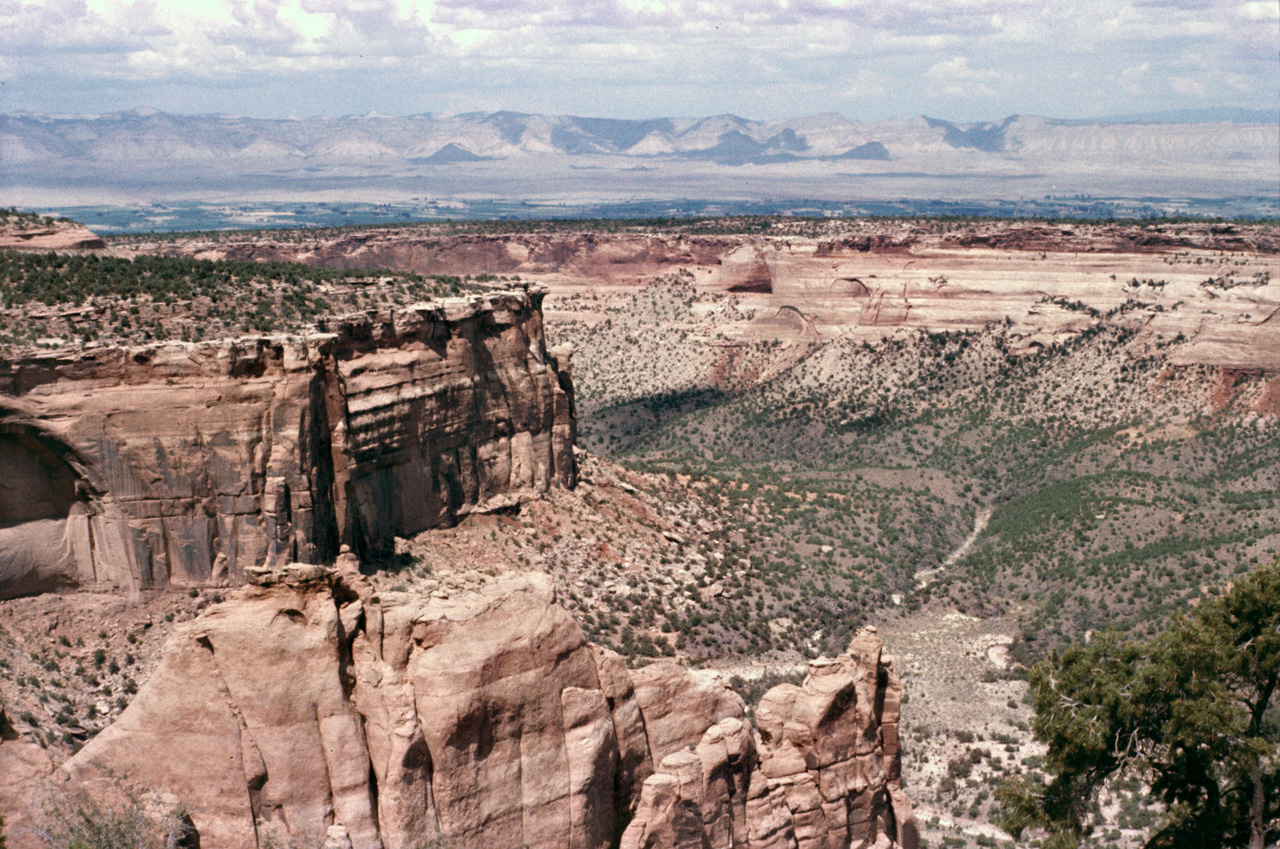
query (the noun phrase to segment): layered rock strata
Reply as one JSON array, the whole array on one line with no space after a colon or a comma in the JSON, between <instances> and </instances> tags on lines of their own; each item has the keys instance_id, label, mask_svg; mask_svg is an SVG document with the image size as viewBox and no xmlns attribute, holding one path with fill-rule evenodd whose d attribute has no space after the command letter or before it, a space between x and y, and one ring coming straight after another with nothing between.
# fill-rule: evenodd
<instances>
[{"instance_id":1,"label":"layered rock strata","mask_svg":"<svg viewBox=\"0 0 1280 849\"><path fill-rule=\"evenodd\" d=\"M41 251L71 251L106 250L106 244L100 237L83 225L65 219L60 221L46 216L38 220L16 223L12 221L0 224L0 250Z\"/></svg>"},{"instance_id":2,"label":"layered rock strata","mask_svg":"<svg viewBox=\"0 0 1280 849\"><path fill-rule=\"evenodd\" d=\"M551 287L551 320L604 324L609 306L627 308L639 280L684 274L707 299L696 309L705 320L666 328L705 340L709 347L766 341L807 343L843 336L873 342L900 331L953 332L1005 326L1016 352L1029 354L1071 340L1097 326L1124 326L1152 345L1178 342L1175 364L1280 371L1280 287L1280 238L1274 225L1212 222L1177 224L977 222L957 228L932 222L828 221L826 234L804 231L817 225L772 224L773 234L716 235L639 229L614 233L553 231L501 234L453 234L421 228L380 228L191 240L138 245L140 252L219 259L297 261L333 268L390 268L423 273L518 274ZM718 296L731 298L732 312L714 304Z\"/></svg>"},{"instance_id":3,"label":"layered rock strata","mask_svg":"<svg viewBox=\"0 0 1280 849\"><path fill-rule=\"evenodd\" d=\"M896 728L899 687L871 633L858 635L847 656L814 664L805 685L774 688L760 704L758 733L747 722L741 700L716 678L664 662L630 673L619 656L593 645L554 598L551 580L539 573L486 578L426 597L374 591L347 554L334 569L300 565L250 571L251 584L176 632L160 667L124 713L64 767L73 784L96 796L109 791L114 776L176 796L189 810L203 844L232 849L329 836L355 847L407 848L442 833L454 847L524 846L605 849L620 839L623 847L879 847L915 844L913 819L898 780Z\"/></svg>"},{"instance_id":4,"label":"layered rock strata","mask_svg":"<svg viewBox=\"0 0 1280 849\"><path fill-rule=\"evenodd\" d=\"M239 584L250 566L332 561L343 543L365 556L390 553L396 536L408 536L527 490L574 483L572 388L565 360L547 351L540 308L542 293L535 289L429 303L330 321L315 334L74 351L0 362L0 598L76 587L130 592L173 586Z\"/></svg>"}]
</instances>

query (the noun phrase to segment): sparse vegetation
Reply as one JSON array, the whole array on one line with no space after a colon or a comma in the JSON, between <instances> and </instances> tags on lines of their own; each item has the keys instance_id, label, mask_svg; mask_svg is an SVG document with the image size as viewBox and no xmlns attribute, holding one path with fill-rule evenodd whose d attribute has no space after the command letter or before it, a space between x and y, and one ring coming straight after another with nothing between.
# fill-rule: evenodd
<instances>
[{"instance_id":1,"label":"sparse vegetation","mask_svg":"<svg viewBox=\"0 0 1280 849\"><path fill-rule=\"evenodd\" d=\"M371 576L386 591L450 590L460 571L503 563L546 570L592 640L620 651L633 665L673 656L718 668L749 704L775 683L801 680L807 659L842 652L856 627L878 621L910 695L902 726L909 791L933 816L942 845L1008 845L988 824L1013 809L991 792L1006 777L1052 782L1062 766L1032 736L1027 667L1046 657L1130 643L1147 647L1190 610L1211 610L1231 582L1241 583L1280 553L1280 452L1270 374L1185 364L1186 336L1143 336L1137 328L1175 305L1170 290L1201 288L1222 299L1253 295L1271 279L1224 252L1170 250L1163 262L1197 267L1193 276L1116 270L1110 302L1046 295L1036 308L1070 323L1071 330L1030 348L1025 329L998 323L977 331L898 330L882 339L845 331L782 339L721 333L721 322L746 326L761 319L751 298L708 289L691 270L670 271L620 295L583 288L558 297L551 341L572 341L581 444L610 460L581 456L584 485L574 492L552 491L521 505L519 514L481 517L398 547L394 566ZM310 327L319 317L514 282L483 273L469 278L335 271L285 264L0 254L0 281L10 347L213 337ZM89 638L49 632L46 646L13 659L0 683L21 696L12 710L44 746L72 751L120 711L145 677L157 641L137 626ZM668 225L683 236L835 237L849 228L832 220L762 217L670 221L438 223L417 228L435 234L647 232ZM1166 817L1145 776L1115 774L1095 797L1093 845L1124 845ZM960 245L971 220L896 220L904 233L953 234ZM192 590L188 606L155 610L156 632L220 597ZM111 239L116 246L169 250L177 235ZM199 235L223 248L250 238L242 232ZM270 234L281 245L322 236L314 231ZM951 286L954 277L934 275L928 285Z\"/></svg>"},{"instance_id":2,"label":"sparse vegetation","mask_svg":"<svg viewBox=\"0 0 1280 849\"><path fill-rule=\"evenodd\" d=\"M408 304L432 298L465 294L485 287L482 281L446 275L427 277L399 272L334 270L296 264L216 261L174 257L139 256L133 259L87 254L34 253L0 250L0 345L58 347L115 342L188 341L252 334L310 331L323 317Z\"/></svg>"},{"instance_id":3,"label":"sparse vegetation","mask_svg":"<svg viewBox=\"0 0 1280 849\"><path fill-rule=\"evenodd\" d=\"M101 806L88 802L75 803L61 798L50 798L44 805L40 822L31 829L47 849L189 849L198 845L198 839L190 817L180 805L165 805L145 800L119 783L117 789L120 800L115 806Z\"/></svg>"},{"instance_id":4,"label":"sparse vegetation","mask_svg":"<svg viewBox=\"0 0 1280 849\"><path fill-rule=\"evenodd\" d=\"M68 218L42 214L32 211L11 207L7 208L0 208L0 227L19 231L48 228L60 223L71 223Z\"/></svg>"},{"instance_id":5,"label":"sparse vegetation","mask_svg":"<svg viewBox=\"0 0 1280 849\"><path fill-rule=\"evenodd\" d=\"M784 618L800 625L796 632L827 631L821 650L832 651L849 632L824 617L820 607L829 598L848 620L851 611L888 606L895 592L907 608L941 598L979 616L1002 615L1018 608L1024 636L1014 652L1026 661L1104 624L1145 633L1208 586L1280 552L1273 487L1280 446L1270 428L1243 425L1230 415L1204 416L1216 377L1199 366L1172 373L1162 355L1130 356L1132 330L1104 326L1030 358L1010 352L1004 331L921 335L870 345L836 340L816 348L767 383L745 388L655 390L637 382L670 372L700 374L695 344L687 355L678 340L628 330L635 324L664 322L692 292L674 281L636 296L634 314L619 316L608 337L638 340L579 369L583 441L617 456L637 471L690 475L735 523L753 579L764 582L763 618ZM604 363L673 360L684 356L683 368L606 379ZM971 551L950 568L938 569L986 510L992 519ZM766 347L741 346L736 365L752 373L776 354ZM1260 381L1235 387L1241 409L1258 394ZM582 350L595 351L589 331L575 338Z\"/></svg>"}]
</instances>

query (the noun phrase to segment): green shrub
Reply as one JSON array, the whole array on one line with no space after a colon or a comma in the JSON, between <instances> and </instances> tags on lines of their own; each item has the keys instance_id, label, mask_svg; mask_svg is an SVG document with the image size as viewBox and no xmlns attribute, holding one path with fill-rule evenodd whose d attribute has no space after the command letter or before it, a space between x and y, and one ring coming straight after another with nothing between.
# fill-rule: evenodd
<instances>
[{"instance_id":1,"label":"green shrub","mask_svg":"<svg viewBox=\"0 0 1280 849\"><path fill-rule=\"evenodd\" d=\"M40 822L31 830L48 849L189 849L199 845L198 836L189 815L181 805L161 807L146 803L135 794L117 785L123 800L115 807L102 807L92 803L74 804L62 799L50 799L45 804Z\"/></svg>"}]
</instances>

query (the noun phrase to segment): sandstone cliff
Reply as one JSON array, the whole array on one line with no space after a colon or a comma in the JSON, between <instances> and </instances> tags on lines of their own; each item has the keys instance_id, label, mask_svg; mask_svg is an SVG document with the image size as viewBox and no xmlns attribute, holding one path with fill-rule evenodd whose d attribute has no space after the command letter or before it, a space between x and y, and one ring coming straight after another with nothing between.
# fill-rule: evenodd
<instances>
[{"instance_id":1,"label":"sandstone cliff","mask_svg":"<svg viewBox=\"0 0 1280 849\"><path fill-rule=\"evenodd\" d=\"M828 260L847 261L882 255L915 256L937 251L983 248L1017 252L1118 255L1171 253L1181 250L1277 254L1280 246L1272 227L1245 224L1152 226L1121 224L1081 224L1058 226L999 221L973 224L956 232L938 232L927 224L840 221L827 237L790 233L771 235L681 233L678 224L660 231L578 232L475 233L451 234L424 228L372 228L221 235L213 242L203 235L135 245L139 252L218 259L298 262L338 269L400 269L426 274L489 274L559 275L569 279L663 274L681 267L726 267L726 287L768 286L768 275L778 276L777 262L805 261L809 275L821 276L832 267Z\"/></svg>"},{"instance_id":2,"label":"sandstone cliff","mask_svg":"<svg viewBox=\"0 0 1280 849\"><path fill-rule=\"evenodd\" d=\"M340 846L406 848L442 832L453 847L600 847L676 847L884 847L917 843L909 804L900 789L896 729L900 688L873 633L859 634L846 657L814 663L804 686L785 685L768 692L759 708L759 732L746 723L742 701L718 680L667 662L630 673L617 655L593 645L555 600L550 579L538 573L464 577L429 597L374 591L348 554L333 568L300 565L249 571L252 583L174 634L164 661L124 714L64 767L74 784L96 795L110 791L112 774L183 800L204 844L229 849L328 836Z\"/></svg>"},{"instance_id":3,"label":"sandstone cliff","mask_svg":"<svg viewBox=\"0 0 1280 849\"><path fill-rule=\"evenodd\" d=\"M545 346L539 292L535 289L444 301L338 319L305 337L272 336L205 343L168 343L132 348L91 348L0 362L0 597L79 587L130 592L173 586L241 583L247 567L332 560L342 543L363 554L387 554L398 537L451 522L497 497L574 481L572 388L567 369Z\"/></svg>"},{"instance_id":4,"label":"sandstone cliff","mask_svg":"<svg viewBox=\"0 0 1280 849\"><path fill-rule=\"evenodd\" d=\"M795 342L805 345L842 336L873 342L902 330L952 332L1006 326L1019 353L1035 353L1102 325L1129 327L1153 344L1179 340L1177 364L1280 370L1280 302L1273 280L1280 277L1280 241L1272 225L1236 223L1042 223L999 220L973 223L833 220L821 223L781 220L747 232L708 233L673 225L660 231L638 225L615 232L569 231L547 227L519 233L452 233L442 227L382 228L185 238L132 245L137 253L265 261L293 261L339 269L391 268L422 273L517 274L550 287L548 321L601 326L629 313L640 280L683 275L703 299L691 324L677 326L665 315L662 329L693 337L685 353L719 364L722 343Z\"/></svg>"},{"instance_id":5,"label":"sandstone cliff","mask_svg":"<svg viewBox=\"0 0 1280 849\"><path fill-rule=\"evenodd\" d=\"M49 251L64 252L68 251L105 250L107 245L100 237L83 225L69 220L31 214L16 214L0 208L0 250L39 251Z\"/></svg>"}]
</instances>

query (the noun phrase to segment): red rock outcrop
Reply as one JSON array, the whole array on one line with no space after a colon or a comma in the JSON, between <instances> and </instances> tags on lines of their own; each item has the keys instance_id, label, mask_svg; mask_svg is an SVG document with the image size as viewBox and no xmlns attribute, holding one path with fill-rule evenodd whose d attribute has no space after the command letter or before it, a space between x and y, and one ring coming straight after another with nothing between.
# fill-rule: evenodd
<instances>
[{"instance_id":1,"label":"red rock outcrop","mask_svg":"<svg viewBox=\"0 0 1280 849\"><path fill-rule=\"evenodd\" d=\"M0 774L4 780L0 782L0 814L4 819L4 831L7 841L6 845L21 849L21 838L13 836L29 834L39 812L39 804L47 790L49 780L55 771L55 765L46 749L14 732L11 721L0 704Z\"/></svg>"},{"instance_id":2,"label":"red rock outcrop","mask_svg":"<svg viewBox=\"0 0 1280 849\"><path fill-rule=\"evenodd\" d=\"M726 717L711 725L697 740L661 758L656 772L645 781L639 809L623 836L621 849L696 849L728 847L823 849L827 847L917 846L918 834L909 802L902 790L897 728L902 687L881 654L882 645L872 631L862 631L851 643L848 653L833 660L814 661L802 686L783 684L765 693L756 711L757 739L738 717Z\"/></svg>"},{"instance_id":3,"label":"red rock outcrop","mask_svg":"<svg viewBox=\"0 0 1280 849\"><path fill-rule=\"evenodd\" d=\"M295 261L338 269L391 268L410 270L423 274L503 274L514 272L533 274L559 273L581 277L649 274L659 269L720 263L720 257L737 246L734 240L711 237L684 238L661 235L609 236L581 232L562 236L466 234L441 237L375 229L345 233L335 238L313 237L297 243L283 243L268 238L225 244L200 252L205 257L248 261ZM190 252L187 247L175 245L160 251L180 256Z\"/></svg>"},{"instance_id":4,"label":"red rock outcrop","mask_svg":"<svg viewBox=\"0 0 1280 849\"><path fill-rule=\"evenodd\" d=\"M91 349L0 362L0 598L77 587L134 592L162 587L241 583L247 568L267 564L332 561L343 543L362 554L389 553L395 538L445 524L510 493L574 482L572 389L567 370L546 348L540 309L542 293L536 289L443 301L337 320L313 336L248 338L205 343L165 343L129 349Z\"/></svg>"},{"instance_id":5,"label":"red rock outcrop","mask_svg":"<svg viewBox=\"0 0 1280 849\"><path fill-rule=\"evenodd\" d=\"M205 845L229 849L329 835L354 847L410 847L440 832L456 847L524 846L604 849L620 839L623 847L825 847L915 845L910 808L899 787L896 727L899 688L872 634L859 634L847 656L815 664L804 686L774 688L761 704L759 733L746 722L742 701L718 680L666 662L630 673L616 655L590 644L564 609L555 604L551 579L542 575L472 576L427 598L401 593L375 593L349 554L333 568L300 565L248 571L251 583L175 633L162 664L118 721L103 731L63 768L72 786L96 796L110 792L114 775L181 800Z\"/></svg>"},{"instance_id":6,"label":"red rock outcrop","mask_svg":"<svg viewBox=\"0 0 1280 849\"><path fill-rule=\"evenodd\" d=\"M102 250L106 248L105 242L96 234L81 224L67 220L56 220L48 216L33 221L29 219L20 223L27 226L20 226L11 221L6 224L0 224L0 250L41 251L67 251Z\"/></svg>"},{"instance_id":7,"label":"red rock outcrop","mask_svg":"<svg viewBox=\"0 0 1280 849\"><path fill-rule=\"evenodd\" d=\"M681 328L718 344L718 334L736 342L816 340L844 335L870 342L903 330L932 332L975 331L996 325L1008 328L1014 352L1032 353L1075 338L1090 328L1106 324L1134 329L1145 343L1165 345L1178 339L1177 364L1277 371L1280 367L1280 305L1273 280L1280 276L1280 238L1274 225L1211 222L1057 224L997 220L966 223L850 220L821 225L777 222L768 233L717 234L632 227L609 233L554 228L506 234L459 234L429 227L253 235L134 245L141 252L213 258L296 261L336 268L390 268L424 273L517 274L550 286L553 318L599 322L609 293L619 294L618 307L641 280L684 274L700 293L731 296L737 317L719 311L712 325Z\"/></svg>"}]
</instances>

